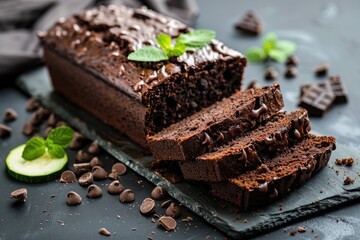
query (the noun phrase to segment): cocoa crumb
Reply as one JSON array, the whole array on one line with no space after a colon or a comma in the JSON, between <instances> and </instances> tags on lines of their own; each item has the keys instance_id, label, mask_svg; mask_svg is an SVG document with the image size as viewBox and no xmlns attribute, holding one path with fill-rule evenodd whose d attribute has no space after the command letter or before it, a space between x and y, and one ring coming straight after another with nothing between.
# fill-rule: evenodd
<instances>
[{"instance_id":1,"label":"cocoa crumb","mask_svg":"<svg viewBox=\"0 0 360 240\"><path fill-rule=\"evenodd\" d=\"M351 178L348 176L346 176L343 183L344 185L348 185L353 184L355 180Z\"/></svg>"},{"instance_id":2,"label":"cocoa crumb","mask_svg":"<svg viewBox=\"0 0 360 240\"><path fill-rule=\"evenodd\" d=\"M295 236L297 232L296 230L292 229L291 231L290 229L290 234L291 236Z\"/></svg>"},{"instance_id":3,"label":"cocoa crumb","mask_svg":"<svg viewBox=\"0 0 360 240\"><path fill-rule=\"evenodd\" d=\"M349 167L353 166L354 162L355 162L353 158L351 157L348 158L336 159L335 163L338 165L344 165Z\"/></svg>"}]
</instances>

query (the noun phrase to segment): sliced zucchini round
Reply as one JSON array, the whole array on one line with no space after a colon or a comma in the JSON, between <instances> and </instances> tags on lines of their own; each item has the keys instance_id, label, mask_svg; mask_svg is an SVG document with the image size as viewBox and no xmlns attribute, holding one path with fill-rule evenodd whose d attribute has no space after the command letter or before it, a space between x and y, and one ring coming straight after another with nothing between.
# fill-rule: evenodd
<instances>
[{"instance_id":1,"label":"sliced zucchini round","mask_svg":"<svg viewBox=\"0 0 360 240\"><path fill-rule=\"evenodd\" d=\"M66 154L63 158L57 159L53 159L46 151L44 155L37 159L29 161L22 158L22 153L25 147L25 143L11 150L6 159L6 165L8 174L18 180L25 182L33 183L44 182L52 180L59 176L63 170L67 168L68 158Z\"/></svg>"}]
</instances>

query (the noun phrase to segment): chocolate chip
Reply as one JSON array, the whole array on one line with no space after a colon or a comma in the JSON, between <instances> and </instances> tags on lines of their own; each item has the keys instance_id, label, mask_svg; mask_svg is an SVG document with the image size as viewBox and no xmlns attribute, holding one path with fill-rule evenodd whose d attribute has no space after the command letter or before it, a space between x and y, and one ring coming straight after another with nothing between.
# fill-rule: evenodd
<instances>
[{"instance_id":1,"label":"chocolate chip","mask_svg":"<svg viewBox=\"0 0 360 240\"><path fill-rule=\"evenodd\" d=\"M178 204L172 203L171 203L169 207L166 210L165 215L168 216L172 217L176 219L180 217L181 215L181 208Z\"/></svg>"},{"instance_id":2,"label":"chocolate chip","mask_svg":"<svg viewBox=\"0 0 360 240\"><path fill-rule=\"evenodd\" d=\"M177 224L175 219L171 217L167 216L164 216L160 217L158 221L159 221L160 225L168 231L172 231L176 229Z\"/></svg>"},{"instance_id":3,"label":"chocolate chip","mask_svg":"<svg viewBox=\"0 0 360 240\"><path fill-rule=\"evenodd\" d=\"M297 67L291 66L290 66L285 70L284 77L287 78L293 78L297 76L298 72L296 68Z\"/></svg>"},{"instance_id":4,"label":"chocolate chip","mask_svg":"<svg viewBox=\"0 0 360 240\"><path fill-rule=\"evenodd\" d=\"M168 200L164 201L161 205L162 208L167 208L169 206L171 206L169 205L173 202L171 200Z\"/></svg>"},{"instance_id":5,"label":"chocolate chip","mask_svg":"<svg viewBox=\"0 0 360 240\"><path fill-rule=\"evenodd\" d=\"M265 71L264 78L267 80L274 80L278 78L278 73L274 68L270 67Z\"/></svg>"},{"instance_id":6,"label":"chocolate chip","mask_svg":"<svg viewBox=\"0 0 360 240\"><path fill-rule=\"evenodd\" d=\"M262 33L263 29L263 25L261 21L256 15L254 11L249 10L241 20L237 23L236 23L235 27L239 32L240 30L243 34L252 35L259 35Z\"/></svg>"},{"instance_id":7,"label":"chocolate chip","mask_svg":"<svg viewBox=\"0 0 360 240\"><path fill-rule=\"evenodd\" d=\"M287 66L297 66L299 62L299 61L297 57L293 55L294 56L289 56L286 61L285 64Z\"/></svg>"},{"instance_id":8,"label":"chocolate chip","mask_svg":"<svg viewBox=\"0 0 360 240\"><path fill-rule=\"evenodd\" d=\"M91 199L100 198L102 195L102 189L98 186L94 184L90 185L87 189L87 197Z\"/></svg>"},{"instance_id":9,"label":"chocolate chip","mask_svg":"<svg viewBox=\"0 0 360 240\"><path fill-rule=\"evenodd\" d=\"M129 203L134 201L135 200L135 196L133 191L131 189L127 189L125 190L120 194L119 198L120 202L125 203Z\"/></svg>"},{"instance_id":10,"label":"chocolate chip","mask_svg":"<svg viewBox=\"0 0 360 240\"><path fill-rule=\"evenodd\" d=\"M36 112L34 113L33 113L28 121L30 122L32 126L37 126L41 125L43 119L42 119L41 115Z\"/></svg>"},{"instance_id":11,"label":"chocolate chip","mask_svg":"<svg viewBox=\"0 0 360 240\"><path fill-rule=\"evenodd\" d=\"M247 87L247 89L257 88L261 88L261 87L260 83L256 80L251 80L253 81L250 81Z\"/></svg>"},{"instance_id":12,"label":"chocolate chip","mask_svg":"<svg viewBox=\"0 0 360 240\"><path fill-rule=\"evenodd\" d=\"M88 172L90 169L90 163L77 163L73 164L73 166L74 168L78 174L82 174Z\"/></svg>"},{"instance_id":13,"label":"chocolate chip","mask_svg":"<svg viewBox=\"0 0 360 240\"><path fill-rule=\"evenodd\" d=\"M7 137L11 134L12 130L11 128L5 125L0 123L0 138L4 138Z\"/></svg>"},{"instance_id":14,"label":"chocolate chip","mask_svg":"<svg viewBox=\"0 0 360 240\"><path fill-rule=\"evenodd\" d=\"M38 101L34 98L31 98L27 101L26 106L26 110L30 112L34 111L38 109L40 105Z\"/></svg>"},{"instance_id":15,"label":"chocolate chip","mask_svg":"<svg viewBox=\"0 0 360 240\"><path fill-rule=\"evenodd\" d=\"M104 180L106 179L108 174L105 170L105 169L99 166L95 166L92 168L92 172L94 180Z\"/></svg>"},{"instance_id":16,"label":"chocolate chip","mask_svg":"<svg viewBox=\"0 0 360 240\"><path fill-rule=\"evenodd\" d=\"M210 145L211 141L211 138L205 131L204 135L204 139L202 143L202 145L206 145L204 146Z\"/></svg>"},{"instance_id":17,"label":"chocolate chip","mask_svg":"<svg viewBox=\"0 0 360 240\"><path fill-rule=\"evenodd\" d=\"M16 120L18 115L17 116L17 112L13 109L11 108L7 108L6 110L5 108L4 115L4 119L3 117L4 122L10 122Z\"/></svg>"},{"instance_id":18,"label":"chocolate chip","mask_svg":"<svg viewBox=\"0 0 360 240\"><path fill-rule=\"evenodd\" d=\"M33 134L34 132L34 128L31 122L29 121L27 121L23 126L22 132L27 136L29 136Z\"/></svg>"},{"instance_id":19,"label":"chocolate chip","mask_svg":"<svg viewBox=\"0 0 360 240\"><path fill-rule=\"evenodd\" d=\"M111 235L110 231L109 231L105 228L100 228L99 231L99 233L105 236L110 236Z\"/></svg>"},{"instance_id":20,"label":"chocolate chip","mask_svg":"<svg viewBox=\"0 0 360 240\"><path fill-rule=\"evenodd\" d=\"M119 194L124 191L124 188L122 184L117 180L116 180L111 183L110 184L108 187L108 192L111 194L115 195Z\"/></svg>"},{"instance_id":21,"label":"chocolate chip","mask_svg":"<svg viewBox=\"0 0 360 240\"><path fill-rule=\"evenodd\" d=\"M298 232L302 233L306 232L306 228L301 226L298 227Z\"/></svg>"},{"instance_id":22,"label":"chocolate chip","mask_svg":"<svg viewBox=\"0 0 360 240\"><path fill-rule=\"evenodd\" d=\"M12 192L11 193L11 198L12 198L19 202L25 202L27 197L27 189L25 188L21 188L16 190Z\"/></svg>"},{"instance_id":23,"label":"chocolate chip","mask_svg":"<svg viewBox=\"0 0 360 240\"><path fill-rule=\"evenodd\" d=\"M46 139L49 134L52 129L53 131L53 127L50 126L46 128L43 135L44 135L44 136Z\"/></svg>"},{"instance_id":24,"label":"chocolate chip","mask_svg":"<svg viewBox=\"0 0 360 240\"><path fill-rule=\"evenodd\" d=\"M117 173L115 174L121 175L125 174L127 169L125 165L122 163L117 163L113 165L112 168L112 172Z\"/></svg>"},{"instance_id":25,"label":"chocolate chip","mask_svg":"<svg viewBox=\"0 0 360 240\"><path fill-rule=\"evenodd\" d=\"M53 113L52 112L47 120L47 125L50 126L55 126L57 120L55 114Z\"/></svg>"},{"instance_id":26,"label":"chocolate chip","mask_svg":"<svg viewBox=\"0 0 360 240\"><path fill-rule=\"evenodd\" d=\"M156 205L154 200L150 198L146 198L146 200L145 198L140 206L140 212L145 215L148 215L154 212L155 210Z\"/></svg>"},{"instance_id":27,"label":"chocolate chip","mask_svg":"<svg viewBox=\"0 0 360 240\"><path fill-rule=\"evenodd\" d=\"M118 174L114 172L112 172L108 174L108 179L115 180L118 178Z\"/></svg>"},{"instance_id":28,"label":"chocolate chip","mask_svg":"<svg viewBox=\"0 0 360 240\"><path fill-rule=\"evenodd\" d=\"M76 149L80 149L84 144L86 140L86 138L84 136L77 132L76 133L75 131L74 136L69 146L69 148L74 150Z\"/></svg>"},{"instance_id":29,"label":"chocolate chip","mask_svg":"<svg viewBox=\"0 0 360 240\"><path fill-rule=\"evenodd\" d=\"M74 172L70 170L68 170L64 171L61 175L60 180L61 183L71 183L76 181L76 176Z\"/></svg>"},{"instance_id":30,"label":"chocolate chip","mask_svg":"<svg viewBox=\"0 0 360 240\"><path fill-rule=\"evenodd\" d=\"M95 166L100 166L102 167L104 165L102 161L97 157L95 157L91 159L90 163L90 167L93 168Z\"/></svg>"},{"instance_id":31,"label":"chocolate chip","mask_svg":"<svg viewBox=\"0 0 360 240\"><path fill-rule=\"evenodd\" d=\"M79 184L83 186L87 186L93 183L93 176L91 172L87 172L80 176L79 181L78 179Z\"/></svg>"},{"instance_id":32,"label":"chocolate chip","mask_svg":"<svg viewBox=\"0 0 360 240\"><path fill-rule=\"evenodd\" d=\"M79 150L77 154L76 153L76 158L77 162L81 163L88 162L89 162L90 158L88 154L82 150Z\"/></svg>"},{"instance_id":33,"label":"chocolate chip","mask_svg":"<svg viewBox=\"0 0 360 240\"><path fill-rule=\"evenodd\" d=\"M80 195L77 193L73 191L71 191L67 193L67 202L66 200L67 205L71 206L75 206L80 204L82 203L82 199Z\"/></svg>"},{"instance_id":34,"label":"chocolate chip","mask_svg":"<svg viewBox=\"0 0 360 240\"><path fill-rule=\"evenodd\" d=\"M158 186L154 188L151 193L151 197L156 200L160 200L164 198L166 195L167 197L167 192L160 186Z\"/></svg>"},{"instance_id":35,"label":"chocolate chip","mask_svg":"<svg viewBox=\"0 0 360 240\"><path fill-rule=\"evenodd\" d=\"M96 154L100 152L101 150L100 146L98 145L96 141L95 141L91 143L88 149L88 152L91 154Z\"/></svg>"},{"instance_id":36,"label":"chocolate chip","mask_svg":"<svg viewBox=\"0 0 360 240\"><path fill-rule=\"evenodd\" d=\"M68 124L66 122L62 121L58 121L56 124L56 127L67 126Z\"/></svg>"},{"instance_id":37,"label":"chocolate chip","mask_svg":"<svg viewBox=\"0 0 360 240\"><path fill-rule=\"evenodd\" d=\"M315 66L314 72L317 77L318 75L318 77L327 75L329 67L327 64L322 64L318 65L316 68Z\"/></svg>"}]
</instances>

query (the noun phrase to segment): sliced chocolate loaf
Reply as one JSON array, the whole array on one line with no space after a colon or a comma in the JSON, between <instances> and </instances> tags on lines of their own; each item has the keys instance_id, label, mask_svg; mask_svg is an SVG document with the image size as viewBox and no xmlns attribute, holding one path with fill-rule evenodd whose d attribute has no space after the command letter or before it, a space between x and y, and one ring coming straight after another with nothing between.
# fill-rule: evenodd
<instances>
[{"instance_id":1,"label":"sliced chocolate loaf","mask_svg":"<svg viewBox=\"0 0 360 240\"><path fill-rule=\"evenodd\" d=\"M331 153L336 147L335 142L335 138L326 136L316 136L309 134L300 143L294 146L287 151L266 162L253 171L249 171L236 177L220 183L211 183L212 193L216 196L232 203L241 209L245 210L249 208L260 206L285 196L288 192L303 184L312 176L323 168L327 163L330 157Z\"/></svg>"},{"instance_id":2,"label":"sliced chocolate loaf","mask_svg":"<svg viewBox=\"0 0 360 240\"><path fill-rule=\"evenodd\" d=\"M172 57L169 61L157 62L134 62L127 59L128 54L147 45L159 47L156 38L160 33L166 33L175 38L181 34L193 30L180 22L161 15L145 8L131 9L121 6L110 5L88 10L70 17L61 19L45 33L39 35L44 48L44 56L55 90L108 124L118 129L139 144L146 146L146 133L155 133L168 126L232 94L240 89L244 69L246 65L246 58L237 51L227 48L221 42L214 40L202 49L189 51L179 57Z\"/></svg>"},{"instance_id":3,"label":"sliced chocolate loaf","mask_svg":"<svg viewBox=\"0 0 360 240\"><path fill-rule=\"evenodd\" d=\"M266 122L254 130L247 132L243 135L226 144L221 146L213 151L197 157L193 160L179 162L183 177L188 180L195 180L217 182L223 181L230 178L235 177L241 173L253 169L262 163L267 159L271 158L276 154L285 151L288 147L301 140L311 130L310 123L306 110L300 110L290 113L280 112L273 116Z\"/></svg>"},{"instance_id":4,"label":"sliced chocolate loaf","mask_svg":"<svg viewBox=\"0 0 360 240\"><path fill-rule=\"evenodd\" d=\"M249 89L242 92L237 92L230 97L222 100L179 122L148 138L149 147L156 160L188 160L203 154L208 151L231 140L269 118L283 107L283 100L278 83L274 85L256 89Z\"/></svg>"}]
</instances>

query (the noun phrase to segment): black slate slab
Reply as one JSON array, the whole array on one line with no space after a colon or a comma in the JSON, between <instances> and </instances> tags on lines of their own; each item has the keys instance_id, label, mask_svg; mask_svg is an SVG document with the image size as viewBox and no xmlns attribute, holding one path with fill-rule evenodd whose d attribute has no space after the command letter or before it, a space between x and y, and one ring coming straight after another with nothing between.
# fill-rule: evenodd
<instances>
[{"instance_id":1,"label":"black slate slab","mask_svg":"<svg viewBox=\"0 0 360 240\"><path fill-rule=\"evenodd\" d=\"M116 158L150 181L167 189L169 194L210 223L234 238L246 237L277 227L289 222L345 203L360 198L360 182L356 180L353 185L343 186L343 178L345 174L357 179L357 173L360 172L360 165L356 162L354 166L350 168L339 167L334 165L334 159L351 156L357 158L357 153L344 145L338 144L338 148L333 154L327 167L304 186L280 201L267 205L255 211L237 213L232 206L219 199L213 197L202 188L185 182L173 184L148 169L153 157L144 155L142 149L114 130L75 106L59 95L53 92L45 69L43 68L22 77L18 82L22 89L39 99L44 105L62 117L83 134L91 139L96 139L103 148Z\"/></svg>"}]
</instances>

